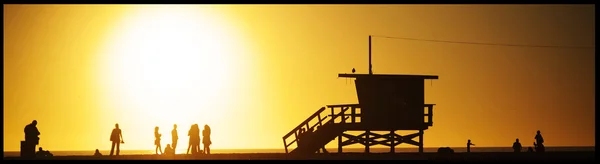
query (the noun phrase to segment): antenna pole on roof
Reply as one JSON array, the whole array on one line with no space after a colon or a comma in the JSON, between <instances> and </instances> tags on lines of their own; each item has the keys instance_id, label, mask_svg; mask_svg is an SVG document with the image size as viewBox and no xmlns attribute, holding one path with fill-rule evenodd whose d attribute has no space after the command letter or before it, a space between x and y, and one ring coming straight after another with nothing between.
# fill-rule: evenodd
<instances>
[{"instance_id":1,"label":"antenna pole on roof","mask_svg":"<svg viewBox=\"0 0 600 164\"><path fill-rule=\"evenodd\" d=\"M373 74L372 70L371 57L371 42L372 38L371 40L372 36L370 34L369 37L369 75L372 75Z\"/></svg>"}]
</instances>

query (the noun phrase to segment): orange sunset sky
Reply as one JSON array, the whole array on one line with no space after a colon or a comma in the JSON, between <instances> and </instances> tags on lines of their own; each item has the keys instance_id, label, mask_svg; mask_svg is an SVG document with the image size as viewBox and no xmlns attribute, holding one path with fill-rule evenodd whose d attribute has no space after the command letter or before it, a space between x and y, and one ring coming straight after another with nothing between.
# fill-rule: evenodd
<instances>
[{"instance_id":1,"label":"orange sunset sky","mask_svg":"<svg viewBox=\"0 0 600 164\"><path fill-rule=\"evenodd\" d=\"M23 127L35 119L41 134L40 146L50 150L110 150L109 136L116 122L120 124L126 144L120 146L122 150L154 150L154 127L159 125L164 147L171 139L172 124L179 124L179 150L187 147L187 131L192 123L211 125L213 149L283 148L282 137L324 105L358 103L352 80L337 77L337 73L350 73L353 67L361 74L368 74L368 35L377 35L449 41L562 46L595 46L595 7L591 5L190 5L4 5L4 151L19 151L19 141L24 139ZM425 132L424 147L463 147L469 138L479 147L510 147L517 137L525 147L532 146L536 130L541 130L547 146L595 146L595 48L581 49L475 45L402 40L374 37L372 48L373 71L377 74L418 74L439 75L439 80L425 81L425 102L435 104L433 126ZM337 147L337 142L332 142L326 147Z\"/></svg>"}]
</instances>

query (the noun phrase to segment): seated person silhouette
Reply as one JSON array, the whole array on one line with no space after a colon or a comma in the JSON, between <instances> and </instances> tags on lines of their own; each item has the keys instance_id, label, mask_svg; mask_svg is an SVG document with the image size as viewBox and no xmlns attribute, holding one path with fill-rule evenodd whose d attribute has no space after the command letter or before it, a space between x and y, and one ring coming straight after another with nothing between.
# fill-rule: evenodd
<instances>
[{"instance_id":1,"label":"seated person silhouette","mask_svg":"<svg viewBox=\"0 0 600 164\"><path fill-rule=\"evenodd\" d=\"M520 152L522 148L522 146L519 141L519 139L515 139L517 140L514 142L512 147L513 147L514 152Z\"/></svg>"},{"instance_id":2,"label":"seated person silhouette","mask_svg":"<svg viewBox=\"0 0 600 164\"><path fill-rule=\"evenodd\" d=\"M39 147L39 151L37 152L36 153L36 157L51 157L54 155L52 154L48 151L43 150L43 148L41 147Z\"/></svg>"},{"instance_id":3,"label":"seated person silhouette","mask_svg":"<svg viewBox=\"0 0 600 164\"><path fill-rule=\"evenodd\" d=\"M102 156L102 155L99 151L99 149L96 149L94 155L95 156Z\"/></svg>"},{"instance_id":4,"label":"seated person silhouette","mask_svg":"<svg viewBox=\"0 0 600 164\"><path fill-rule=\"evenodd\" d=\"M534 152L533 148L532 147L528 147L528 152Z\"/></svg>"},{"instance_id":5,"label":"seated person silhouette","mask_svg":"<svg viewBox=\"0 0 600 164\"><path fill-rule=\"evenodd\" d=\"M174 155L174 151L170 144L167 144L164 152L165 155Z\"/></svg>"}]
</instances>

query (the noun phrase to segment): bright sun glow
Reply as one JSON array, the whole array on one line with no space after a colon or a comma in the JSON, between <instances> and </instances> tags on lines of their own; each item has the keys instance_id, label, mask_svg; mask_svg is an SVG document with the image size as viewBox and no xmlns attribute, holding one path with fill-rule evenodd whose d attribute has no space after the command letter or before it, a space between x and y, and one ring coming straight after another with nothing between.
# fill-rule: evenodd
<instances>
[{"instance_id":1,"label":"bright sun glow","mask_svg":"<svg viewBox=\"0 0 600 164\"><path fill-rule=\"evenodd\" d=\"M110 106L120 116L114 120L130 123L121 127L131 127L127 132L131 135L143 134L144 138L140 143L146 148L153 149L152 140L153 126L160 126L160 131L163 135L163 149L171 140L170 132L174 123L178 124L179 138L178 153L185 152L187 145L187 132L191 124L196 123L202 126L207 123L213 127L227 122L221 118L231 111L220 106L225 104L232 99L229 95L232 83L233 71L238 69L234 54L240 46L223 19L207 8L174 5L160 6L151 5L135 8L120 24L116 29L108 48L105 68L108 85Z\"/></svg>"}]
</instances>

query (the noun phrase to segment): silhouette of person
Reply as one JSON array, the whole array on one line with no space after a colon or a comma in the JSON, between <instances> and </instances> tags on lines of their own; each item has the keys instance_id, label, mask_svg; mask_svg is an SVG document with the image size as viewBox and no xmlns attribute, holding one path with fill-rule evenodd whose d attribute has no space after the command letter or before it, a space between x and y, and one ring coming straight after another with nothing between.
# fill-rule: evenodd
<instances>
[{"instance_id":1,"label":"silhouette of person","mask_svg":"<svg viewBox=\"0 0 600 164\"><path fill-rule=\"evenodd\" d=\"M469 138L467 145L467 152L470 152L471 145L475 146L475 144L471 143L471 141Z\"/></svg>"},{"instance_id":2,"label":"silhouette of person","mask_svg":"<svg viewBox=\"0 0 600 164\"><path fill-rule=\"evenodd\" d=\"M544 152L545 150L545 148L543 144L544 142L544 140L541 134L540 130L538 130L536 135L535 137L536 143L537 141L536 152Z\"/></svg>"},{"instance_id":3,"label":"silhouette of person","mask_svg":"<svg viewBox=\"0 0 600 164\"><path fill-rule=\"evenodd\" d=\"M174 155L174 150L169 143L168 145L167 143L164 153L166 155Z\"/></svg>"},{"instance_id":4,"label":"silhouette of person","mask_svg":"<svg viewBox=\"0 0 600 164\"><path fill-rule=\"evenodd\" d=\"M210 138L211 132L211 131L210 127L206 124L204 126L204 130L202 131L203 143L204 147L204 151L206 154L210 154L210 146L212 143Z\"/></svg>"},{"instance_id":5,"label":"silhouette of person","mask_svg":"<svg viewBox=\"0 0 600 164\"><path fill-rule=\"evenodd\" d=\"M173 130L171 131L172 137L172 145L173 153L175 153L176 148L178 140L177 126L175 123L173 126Z\"/></svg>"},{"instance_id":6,"label":"silhouette of person","mask_svg":"<svg viewBox=\"0 0 600 164\"><path fill-rule=\"evenodd\" d=\"M51 157L54 155L52 154L48 151L44 151L42 147L39 147L39 151L37 152L36 153L36 157Z\"/></svg>"},{"instance_id":7,"label":"silhouette of person","mask_svg":"<svg viewBox=\"0 0 600 164\"><path fill-rule=\"evenodd\" d=\"M528 152L534 152L533 148L532 147L528 147Z\"/></svg>"},{"instance_id":8,"label":"silhouette of person","mask_svg":"<svg viewBox=\"0 0 600 164\"><path fill-rule=\"evenodd\" d=\"M514 142L512 147L513 147L514 152L520 152L522 148L521 142L520 144L518 137L515 142Z\"/></svg>"},{"instance_id":9,"label":"silhouette of person","mask_svg":"<svg viewBox=\"0 0 600 164\"><path fill-rule=\"evenodd\" d=\"M194 152L192 153L199 153L201 152L200 147L201 142L200 133L200 129L198 124L194 124L194 129L193 133L194 137L194 143L193 148Z\"/></svg>"},{"instance_id":10,"label":"silhouette of person","mask_svg":"<svg viewBox=\"0 0 600 164\"><path fill-rule=\"evenodd\" d=\"M94 155L95 156L102 156L102 155L99 150L100 149L96 149Z\"/></svg>"},{"instance_id":11,"label":"silhouette of person","mask_svg":"<svg viewBox=\"0 0 600 164\"><path fill-rule=\"evenodd\" d=\"M39 143L39 135L41 134L36 126L37 126L37 121L33 119L32 123L29 124L25 126L24 130L25 134L25 140L27 144L38 145ZM34 146L31 151L35 151L35 146Z\"/></svg>"},{"instance_id":12,"label":"silhouette of person","mask_svg":"<svg viewBox=\"0 0 600 164\"><path fill-rule=\"evenodd\" d=\"M188 136L190 137L189 142L188 150L186 153L190 151L190 147L191 149L191 153L194 154L198 153L199 149L200 139L199 128L198 124L193 124L188 132Z\"/></svg>"},{"instance_id":13,"label":"silhouette of person","mask_svg":"<svg viewBox=\"0 0 600 164\"><path fill-rule=\"evenodd\" d=\"M193 137L192 132L193 134L194 125L192 125L189 130L188 133L189 138L188 147L186 153L187 154L189 154L190 149L191 149L194 142L193 141Z\"/></svg>"},{"instance_id":14,"label":"silhouette of person","mask_svg":"<svg viewBox=\"0 0 600 164\"><path fill-rule=\"evenodd\" d=\"M160 142L162 134L159 133L158 130L159 132L159 128L160 127L156 126L154 132L155 137L155 141L156 149L155 149L157 156L158 154L159 150L161 154L163 154L161 144Z\"/></svg>"},{"instance_id":15,"label":"silhouette of person","mask_svg":"<svg viewBox=\"0 0 600 164\"><path fill-rule=\"evenodd\" d=\"M115 124L115 128L113 129L111 134L110 141L112 141L111 151L110 152L110 156L112 156L116 145L116 155L119 155L120 151L120 144L125 142L124 141L122 136L122 132L120 128L119 130L119 126L118 124L119 123Z\"/></svg>"}]
</instances>

